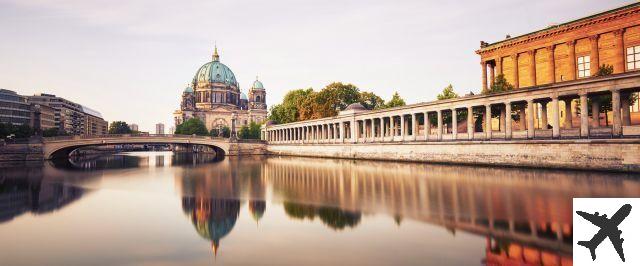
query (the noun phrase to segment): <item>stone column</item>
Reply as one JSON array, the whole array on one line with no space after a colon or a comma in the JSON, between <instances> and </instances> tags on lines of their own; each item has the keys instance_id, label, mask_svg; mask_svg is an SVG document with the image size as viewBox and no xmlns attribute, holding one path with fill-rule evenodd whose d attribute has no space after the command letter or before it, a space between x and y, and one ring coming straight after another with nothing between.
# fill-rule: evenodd
<instances>
[{"instance_id":1,"label":"stone column","mask_svg":"<svg viewBox=\"0 0 640 266\"><path fill-rule=\"evenodd\" d=\"M581 120L580 127L580 134L582 138L588 138L589 134L588 108L587 99L587 93L585 92L580 92L579 97L580 95L580 122Z\"/></svg>"},{"instance_id":2,"label":"stone column","mask_svg":"<svg viewBox=\"0 0 640 266\"><path fill-rule=\"evenodd\" d=\"M430 121L428 116L428 112L424 112L424 132L425 140L427 140L429 139L430 129L431 126Z\"/></svg>"},{"instance_id":3,"label":"stone column","mask_svg":"<svg viewBox=\"0 0 640 266\"><path fill-rule=\"evenodd\" d=\"M620 97L620 91L617 89L613 89L612 92L612 97L613 129L613 136L614 136L618 137L622 135L622 127L620 113L621 108Z\"/></svg>"},{"instance_id":4,"label":"stone column","mask_svg":"<svg viewBox=\"0 0 640 266\"><path fill-rule=\"evenodd\" d=\"M552 99L552 118L551 122L552 130L552 134L553 138L559 138L560 136L560 129L559 125L560 113L559 107L558 96L553 96Z\"/></svg>"},{"instance_id":5,"label":"stone column","mask_svg":"<svg viewBox=\"0 0 640 266\"><path fill-rule=\"evenodd\" d=\"M622 125L625 126L629 126L631 125L630 112L630 97L631 97L630 93L624 93L626 94L621 94L621 113Z\"/></svg>"},{"instance_id":6,"label":"stone column","mask_svg":"<svg viewBox=\"0 0 640 266\"><path fill-rule=\"evenodd\" d=\"M491 104L487 104L486 106L485 104L485 135L486 139L490 140L492 137L491 109Z\"/></svg>"},{"instance_id":7,"label":"stone column","mask_svg":"<svg viewBox=\"0 0 640 266\"><path fill-rule=\"evenodd\" d=\"M623 36L625 30L623 29L619 29L614 31L613 30L614 38L614 45L616 49L615 52L615 59L613 65L614 70L613 72L614 74L621 73L625 72L625 54L626 56L625 50Z\"/></svg>"},{"instance_id":8,"label":"stone column","mask_svg":"<svg viewBox=\"0 0 640 266\"><path fill-rule=\"evenodd\" d=\"M375 123L375 118L372 118L371 121L371 134L372 142L374 142L376 138L376 132L375 128L376 130Z\"/></svg>"},{"instance_id":9,"label":"stone column","mask_svg":"<svg viewBox=\"0 0 640 266\"><path fill-rule=\"evenodd\" d=\"M340 137L340 143L344 143L345 135L344 122L340 121L339 124L339 131L338 133Z\"/></svg>"},{"instance_id":10,"label":"stone column","mask_svg":"<svg viewBox=\"0 0 640 266\"><path fill-rule=\"evenodd\" d=\"M518 54L516 53L512 55L511 55L513 63L514 71L514 85L513 83L514 88L519 88L519 78L518 59Z\"/></svg>"},{"instance_id":11,"label":"stone column","mask_svg":"<svg viewBox=\"0 0 640 266\"><path fill-rule=\"evenodd\" d=\"M471 107L467 107L467 129L468 139L471 140L473 139L475 128L474 130L473 119L473 107L469 106Z\"/></svg>"},{"instance_id":12,"label":"stone column","mask_svg":"<svg viewBox=\"0 0 640 266\"><path fill-rule=\"evenodd\" d=\"M392 138L392 142L395 135L395 129L394 116L390 116L390 134Z\"/></svg>"},{"instance_id":13,"label":"stone column","mask_svg":"<svg viewBox=\"0 0 640 266\"><path fill-rule=\"evenodd\" d=\"M437 110L437 125L438 129L437 134L437 138L439 141L442 140L443 126L442 110Z\"/></svg>"},{"instance_id":14,"label":"stone column","mask_svg":"<svg viewBox=\"0 0 640 266\"><path fill-rule=\"evenodd\" d=\"M488 87L487 86L487 63L483 61L482 63L481 61L482 71L482 89L483 91L487 91Z\"/></svg>"},{"instance_id":15,"label":"stone column","mask_svg":"<svg viewBox=\"0 0 640 266\"><path fill-rule=\"evenodd\" d=\"M495 59L495 61L496 75L503 74L502 63L502 58L500 55L499 57Z\"/></svg>"},{"instance_id":16,"label":"stone column","mask_svg":"<svg viewBox=\"0 0 640 266\"><path fill-rule=\"evenodd\" d=\"M492 87L495 81L495 65L491 65L493 64L489 65L490 69L490 84Z\"/></svg>"},{"instance_id":17,"label":"stone column","mask_svg":"<svg viewBox=\"0 0 640 266\"><path fill-rule=\"evenodd\" d=\"M359 123L355 119L350 122L350 132L351 142L353 143L357 143L358 139L358 133L357 129L358 127L357 123Z\"/></svg>"},{"instance_id":18,"label":"stone column","mask_svg":"<svg viewBox=\"0 0 640 266\"><path fill-rule=\"evenodd\" d=\"M549 56L549 77L550 83L554 83L556 82L555 77L555 50L555 46L553 45L551 45L547 47L547 49Z\"/></svg>"},{"instance_id":19,"label":"stone column","mask_svg":"<svg viewBox=\"0 0 640 266\"><path fill-rule=\"evenodd\" d=\"M404 140L405 136L405 124L404 115L400 115L400 132L401 140Z\"/></svg>"},{"instance_id":20,"label":"stone column","mask_svg":"<svg viewBox=\"0 0 640 266\"><path fill-rule=\"evenodd\" d=\"M512 122L511 113L512 111L511 102L505 102L505 138L507 139L511 139L512 137Z\"/></svg>"},{"instance_id":21,"label":"stone column","mask_svg":"<svg viewBox=\"0 0 640 266\"><path fill-rule=\"evenodd\" d=\"M598 43L599 35L595 34L597 35L590 36L589 38L591 46L590 57L590 72L591 76L595 76L597 74L599 67L599 58Z\"/></svg>"},{"instance_id":22,"label":"stone column","mask_svg":"<svg viewBox=\"0 0 640 266\"><path fill-rule=\"evenodd\" d=\"M591 101L592 105L592 110L591 108L592 114L592 126L593 128L597 128L600 126L599 119L599 112L600 114L599 106L599 102L597 101L597 97L592 97Z\"/></svg>"},{"instance_id":23,"label":"stone column","mask_svg":"<svg viewBox=\"0 0 640 266\"><path fill-rule=\"evenodd\" d=\"M568 47L568 51L569 65L570 72L569 76L566 80L575 80L577 75L576 63L575 46L576 42L575 40L571 40L566 43Z\"/></svg>"},{"instance_id":24,"label":"stone column","mask_svg":"<svg viewBox=\"0 0 640 266\"><path fill-rule=\"evenodd\" d=\"M457 113L456 108L452 108L451 110L452 116L451 114L452 120L452 137L455 141L457 138Z\"/></svg>"},{"instance_id":25,"label":"stone column","mask_svg":"<svg viewBox=\"0 0 640 266\"><path fill-rule=\"evenodd\" d=\"M418 125L417 127L416 115L417 114L413 113L411 115L412 136L412 140L416 140Z\"/></svg>"},{"instance_id":26,"label":"stone column","mask_svg":"<svg viewBox=\"0 0 640 266\"><path fill-rule=\"evenodd\" d=\"M540 103L541 105L541 117L540 122L541 120L541 124L540 128L544 129L548 129L548 125L549 125L548 121L547 106L548 102L544 101Z\"/></svg>"},{"instance_id":27,"label":"stone column","mask_svg":"<svg viewBox=\"0 0 640 266\"><path fill-rule=\"evenodd\" d=\"M380 136L383 142L386 135L386 128L384 116L378 119L380 119Z\"/></svg>"},{"instance_id":28,"label":"stone column","mask_svg":"<svg viewBox=\"0 0 640 266\"><path fill-rule=\"evenodd\" d=\"M505 108L501 108L500 110L499 123L499 131L504 132L506 132L505 128L506 118L506 105Z\"/></svg>"},{"instance_id":29,"label":"stone column","mask_svg":"<svg viewBox=\"0 0 640 266\"><path fill-rule=\"evenodd\" d=\"M528 129L527 135L529 139L533 139L535 136L534 116L533 114L534 110L534 103L532 99L528 99L527 102L527 110L528 114L526 118L527 118L527 131Z\"/></svg>"},{"instance_id":30,"label":"stone column","mask_svg":"<svg viewBox=\"0 0 640 266\"><path fill-rule=\"evenodd\" d=\"M572 117L573 117L571 105L572 101L572 99L566 99L564 100L565 104L565 115L564 128L567 129L571 129L572 127Z\"/></svg>"},{"instance_id":31,"label":"stone column","mask_svg":"<svg viewBox=\"0 0 640 266\"><path fill-rule=\"evenodd\" d=\"M531 56L530 57L529 72L532 86L536 86L537 85L536 78L536 66L535 57L536 51L534 50L532 50L527 53Z\"/></svg>"},{"instance_id":32,"label":"stone column","mask_svg":"<svg viewBox=\"0 0 640 266\"><path fill-rule=\"evenodd\" d=\"M527 130L528 126L527 124L528 122L527 117L527 113L526 106L523 104L519 107L521 112L520 114L521 116L519 121L522 126L521 130Z\"/></svg>"}]
</instances>

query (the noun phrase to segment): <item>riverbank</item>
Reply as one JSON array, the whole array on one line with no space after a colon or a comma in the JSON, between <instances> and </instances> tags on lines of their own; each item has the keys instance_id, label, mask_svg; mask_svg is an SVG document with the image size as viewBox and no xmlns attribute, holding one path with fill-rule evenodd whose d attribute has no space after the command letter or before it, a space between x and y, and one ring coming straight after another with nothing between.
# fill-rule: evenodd
<instances>
[{"instance_id":1,"label":"riverbank","mask_svg":"<svg viewBox=\"0 0 640 266\"><path fill-rule=\"evenodd\" d=\"M541 168L588 170L630 172L640 172L640 139L610 139L584 140L537 140L515 141L462 141L440 142L410 142L324 144L269 144L267 148L268 154L295 156L396 161L406 161L436 163Z\"/></svg>"}]
</instances>

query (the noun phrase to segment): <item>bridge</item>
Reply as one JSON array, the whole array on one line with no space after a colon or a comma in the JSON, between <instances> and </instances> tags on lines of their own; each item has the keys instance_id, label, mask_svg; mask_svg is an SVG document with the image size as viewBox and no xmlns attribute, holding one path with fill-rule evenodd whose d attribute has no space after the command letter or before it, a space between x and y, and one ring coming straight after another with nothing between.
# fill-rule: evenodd
<instances>
[{"instance_id":1,"label":"bridge","mask_svg":"<svg viewBox=\"0 0 640 266\"><path fill-rule=\"evenodd\" d=\"M227 138L216 138L207 136L185 135L159 134L143 134L139 135L127 134L111 134L109 135L81 136L66 136L43 138L42 145L42 149L45 160L57 158L66 158L73 150L84 147L91 146L116 145L137 144L170 144L193 145L201 145L211 147L219 156L245 154L259 154L263 148L264 144L260 141L243 140L237 141L232 141Z\"/></svg>"}]
</instances>

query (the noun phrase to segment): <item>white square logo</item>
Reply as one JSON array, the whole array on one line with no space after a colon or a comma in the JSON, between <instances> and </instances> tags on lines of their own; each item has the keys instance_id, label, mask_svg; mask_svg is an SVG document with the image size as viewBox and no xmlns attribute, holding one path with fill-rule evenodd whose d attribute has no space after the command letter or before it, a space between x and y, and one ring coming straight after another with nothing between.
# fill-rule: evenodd
<instances>
[{"instance_id":1,"label":"white square logo","mask_svg":"<svg viewBox=\"0 0 640 266\"><path fill-rule=\"evenodd\" d=\"M640 198L573 198L573 260L575 265L640 265L640 223Z\"/></svg>"}]
</instances>

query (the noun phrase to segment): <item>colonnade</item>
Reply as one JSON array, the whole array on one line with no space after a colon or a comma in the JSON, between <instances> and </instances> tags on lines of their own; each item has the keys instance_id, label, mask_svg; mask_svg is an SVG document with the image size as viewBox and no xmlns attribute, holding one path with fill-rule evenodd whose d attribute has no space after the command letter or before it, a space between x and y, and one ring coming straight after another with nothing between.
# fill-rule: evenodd
<instances>
[{"instance_id":1,"label":"colonnade","mask_svg":"<svg viewBox=\"0 0 640 266\"><path fill-rule=\"evenodd\" d=\"M552 88L545 90L521 90L494 95L475 96L443 101L437 101L390 109L369 111L365 110L335 117L264 127L264 139L272 143L356 143L414 141L483 140L540 139L615 137L640 135L640 127L631 125L630 113L631 93L637 92L640 87L622 88L615 86L605 86L593 91L577 86L570 90L559 90ZM634 73L632 82L640 85L640 73ZM617 82L613 79L606 82Z\"/></svg>"}]
</instances>

